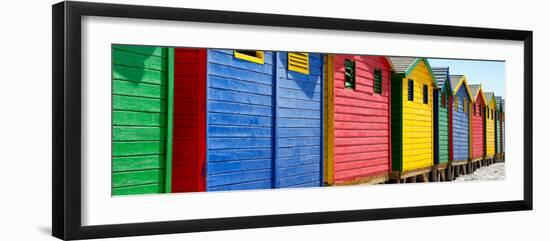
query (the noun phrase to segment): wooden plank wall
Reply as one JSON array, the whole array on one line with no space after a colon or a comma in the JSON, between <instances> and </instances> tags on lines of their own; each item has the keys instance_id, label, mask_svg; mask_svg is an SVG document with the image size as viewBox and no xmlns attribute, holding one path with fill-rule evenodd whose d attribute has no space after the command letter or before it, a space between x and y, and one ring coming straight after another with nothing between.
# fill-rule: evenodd
<instances>
[{"instance_id":1,"label":"wooden plank wall","mask_svg":"<svg viewBox=\"0 0 550 241\"><path fill-rule=\"evenodd\" d=\"M403 172L403 154L402 149L403 145L403 102L407 99L403 99L403 95L406 95L406 91L407 89L403 74L397 74L392 76L391 83L391 116L391 133L392 171L396 171Z\"/></svg>"},{"instance_id":2,"label":"wooden plank wall","mask_svg":"<svg viewBox=\"0 0 550 241\"><path fill-rule=\"evenodd\" d=\"M453 122L453 161L467 161L469 158L469 133L470 123L469 110L465 112L464 109L464 105L467 105L469 109L470 102L466 88L463 82L454 96L454 97L458 102L458 111L455 107L453 102L453 116L452 114ZM466 97L466 102L464 101Z\"/></svg>"},{"instance_id":3,"label":"wooden plank wall","mask_svg":"<svg viewBox=\"0 0 550 241\"><path fill-rule=\"evenodd\" d=\"M486 123L486 156L490 157L494 156L495 152L495 118L489 118L492 116L488 115L487 114ZM495 102L494 98L491 98L490 102L488 99L488 103L489 111L494 111L495 109Z\"/></svg>"},{"instance_id":4,"label":"wooden plank wall","mask_svg":"<svg viewBox=\"0 0 550 241\"><path fill-rule=\"evenodd\" d=\"M371 56L339 55L334 55L333 63L334 73L331 77L334 84L334 101L330 104L334 105L334 183L347 182L389 172L390 166L390 88L391 68L385 57ZM356 89L345 89L345 68L344 63L347 58L356 62ZM382 94L374 93L374 69L380 69L382 73Z\"/></svg>"},{"instance_id":5,"label":"wooden plank wall","mask_svg":"<svg viewBox=\"0 0 550 241\"><path fill-rule=\"evenodd\" d=\"M273 142L273 78L273 53L265 51L265 64L258 64L234 58L232 50L225 50L209 49L207 53L208 86L207 115L207 150L207 191L245 189L258 189L271 188L272 184Z\"/></svg>"},{"instance_id":6,"label":"wooden plank wall","mask_svg":"<svg viewBox=\"0 0 550 241\"><path fill-rule=\"evenodd\" d=\"M506 130L505 123L506 122L505 119L506 118L505 111L505 101L503 98L501 101L501 112L502 110L501 116L502 114L501 129L502 135L501 139L502 143L502 152L505 153L506 142L505 135Z\"/></svg>"},{"instance_id":7,"label":"wooden plank wall","mask_svg":"<svg viewBox=\"0 0 550 241\"><path fill-rule=\"evenodd\" d=\"M323 121L324 129L324 137L323 146L324 150L323 155L324 155L323 160L324 160L323 164L324 183L328 185L333 184L333 180L334 174L333 170L334 164L334 154L333 156L334 148L334 105L332 104L334 100L334 83L333 78L329 78L329 76L332 76L334 71L333 64L333 55L324 55L324 89L323 93L324 97L324 112L323 110L324 117Z\"/></svg>"},{"instance_id":8,"label":"wooden plank wall","mask_svg":"<svg viewBox=\"0 0 550 241\"><path fill-rule=\"evenodd\" d=\"M316 186L320 186L322 178L322 98L323 60L321 54L309 54L309 75L287 70L287 52L265 52L265 64L259 64L235 58L232 50L208 50L208 99L207 104L208 136L207 145L208 151L207 162L207 191Z\"/></svg>"},{"instance_id":9,"label":"wooden plank wall","mask_svg":"<svg viewBox=\"0 0 550 241\"><path fill-rule=\"evenodd\" d=\"M505 145L506 147L505 142L506 144L505 139L506 141L505 136L505 113L503 112L500 114L502 115L501 128L502 135L501 137L502 153L505 153Z\"/></svg>"},{"instance_id":10,"label":"wooden plank wall","mask_svg":"<svg viewBox=\"0 0 550 241\"><path fill-rule=\"evenodd\" d=\"M156 193L164 192L165 151L167 95L166 91L167 79L167 48L113 45L112 108L113 133L112 140L112 195Z\"/></svg>"},{"instance_id":11,"label":"wooden plank wall","mask_svg":"<svg viewBox=\"0 0 550 241\"><path fill-rule=\"evenodd\" d=\"M496 141L496 153L501 153L501 130L500 121L501 120L497 119L495 121L495 129L496 135L495 133ZM496 113L499 114L501 113Z\"/></svg>"},{"instance_id":12,"label":"wooden plank wall","mask_svg":"<svg viewBox=\"0 0 550 241\"><path fill-rule=\"evenodd\" d=\"M433 85L434 81L425 63L422 60L407 77L402 79L403 83L402 85L403 117L403 171L413 170L432 166L434 157L433 154L434 141L433 126L433 94ZM407 96L408 79L414 80L414 101L408 101ZM428 104L423 104L423 84L428 85Z\"/></svg>"},{"instance_id":13,"label":"wooden plank wall","mask_svg":"<svg viewBox=\"0 0 550 241\"><path fill-rule=\"evenodd\" d=\"M502 153L501 138L501 122L500 118L501 114L501 107L502 105L501 98L502 97L498 96L496 97L495 98L496 103L495 124L495 142L496 148L495 152L499 154Z\"/></svg>"},{"instance_id":14,"label":"wooden plank wall","mask_svg":"<svg viewBox=\"0 0 550 241\"><path fill-rule=\"evenodd\" d=\"M438 106L437 111L438 109L438 151L439 149L438 158L438 164L448 163L449 157L449 130L450 132L449 123L449 109L447 104L446 104L448 100L451 93L450 93L449 89L444 87L441 91L439 95L437 95L438 99L437 100ZM441 92L444 92L444 95L447 100L445 102L445 106L443 106Z\"/></svg>"},{"instance_id":15,"label":"wooden plank wall","mask_svg":"<svg viewBox=\"0 0 550 241\"><path fill-rule=\"evenodd\" d=\"M321 186L321 170L322 162L320 154L322 149L321 143L322 129L322 100L323 60L321 54L309 54L309 74L304 74L288 70L288 52L277 52L277 77L276 120L277 124L276 161L276 188Z\"/></svg>"},{"instance_id":16,"label":"wooden plank wall","mask_svg":"<svg viewBox=\"0 0 550 241\"><path fill-rule=\"evenodd\" d=\"M174 77L174 97L173 134L172 185L172 192L193 192L205 190L205 178L203 168L205 156L205 117L206 49L175 48Z\"/></svg>"},{"instance_id":17,"label":"wooden plank wall","mask_svg":"<svg viewBox=\"0 0 550 241\"><path fill-rule=\"evenodd\" d=\"M484 124L485 104L482 97L483 93L479 93L474 103L476 105L476 109L477 113L472 113L472 128L471 132L472 136L471 141L472 139L472 155L471 155L473 159L483 158L485 152L484 137ZM480 112L481 109L481 114Z\"/></svg>"}]
</instances>

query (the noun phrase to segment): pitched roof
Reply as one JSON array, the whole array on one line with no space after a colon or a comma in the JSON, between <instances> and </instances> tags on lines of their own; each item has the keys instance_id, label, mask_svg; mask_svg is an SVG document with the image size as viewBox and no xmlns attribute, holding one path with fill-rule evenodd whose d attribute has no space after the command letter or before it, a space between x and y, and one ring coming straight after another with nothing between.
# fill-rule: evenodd
<instances>
[{"instance_id":1,"label":"pitched roof","mask_svg":"<svg viewBox=\"0 0 550 241\"><path fill-rule=\"evenodd\" d=\"M449 67L432 67L432 71L435 77L437 84L438 88L443 88L445 83L449 78Z\"/></svg>"},{"instance_id":2,"label":"pitched roof","mask_svg":"<svg viewBox=\"0 0 550 241\"><path fill-rule=\"evenodd\" d=\"M407 71L411 65L412 65L416 62L417 58L411 57L389 57L394 67L395 72L398 73L403 73L407 72Z\"/></svg>"},{"instance_id":3,"label":"pitched roof","mask_svg":"<svg viewBox=\"0 0 550 241\"><path fill-rule=\"evenodd\" d=\"M393 63L390 58L391 57L384 57L389 64L391 68L391 70L395 71L395 68Z\"/></svg>"},{"instance_id":4,"label":"pitched roof","mask_svg":"<svg viewBox=\"0 0 550 241\"><path fill-rule=\"evenodd\" d=\"M484 96L487 101L487 102L486 101L487 104L489 103L487 103L488 102L494 97L494 92L484 92Z\"/></svg>"},{"instance_id":5,"label":"pitched roof","mask_svg":"<svg viewBox=\"0 0 550 241\"><path fill-rule=\"evenodd\" d=\"M472 92L472 96L474 99L477 98L477 93L478 95L480 88L481 90L481 85L477 84L470 84L469 87Z\"/></svg>"},{"instance_id":6,"label":"pitched roof","mask_svg":"<svg viewBox=\"0 0 550 241\"><path fill-rule=\"evenodd\" d=\"M471 101L473 99L472 94L472 93L466 80L466 76L462 75L450 75L450 81L453 94L453 95L457 95L456 94L459 89L460 85L464 84L467 93Z\"/></svg>"},{"instance_id":7,"label":"pitched roof","mask_svg":"<svg viewBox=\"0 0 550 241\"><path fill-rule=\"evenodd\" d=\"M450 81L452 89L455 90L457 88L461 81L464 76L462 75L450 75Z\"/></svg>"}]
</instances>

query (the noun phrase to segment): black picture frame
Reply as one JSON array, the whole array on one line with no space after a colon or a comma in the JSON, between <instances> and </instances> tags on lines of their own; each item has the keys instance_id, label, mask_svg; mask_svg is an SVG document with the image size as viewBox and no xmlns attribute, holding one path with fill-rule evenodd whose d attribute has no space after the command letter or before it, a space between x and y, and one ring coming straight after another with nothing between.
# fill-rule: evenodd
<instances>
[{"instance_id":1,"label":"black picture frame","mask_svg":"<svg viewBox=\"0 0 550 241\"><path fill-rule=\"evenodd\" d=\"M52 214L52 235L61 239L81 239L192 232L237 229L316 224L450 215L529 210L533 209L532 168L532 121L533 99L532 94L533 72L533 31L528 31L452 26L374 21L238 12L176 8L82 2L61 2L52 6L53 37L52 42L52 96L52 173L53 177ZM304 28L369 32L476 38L524 41L524 51L524 190L523 199L499 202L395 208L272 215L175 221L152 222L124 224L89 226L82 226L81 221L81 97L81 20L82 16L94 16L203 22Z\"/></svg>"}]
</instances>

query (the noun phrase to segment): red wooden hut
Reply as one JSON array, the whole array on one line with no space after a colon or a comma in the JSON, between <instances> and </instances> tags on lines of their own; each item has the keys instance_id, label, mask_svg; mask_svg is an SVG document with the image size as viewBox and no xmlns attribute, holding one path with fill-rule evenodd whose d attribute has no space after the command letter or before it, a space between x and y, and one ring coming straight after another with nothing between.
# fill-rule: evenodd
<instances>
[{"instance_id":1,"label":"red wooden hut","mask_svg":"<svg viewBox=\"0 0 550 241\"><path fill-rule=\"evenodd\" d=\"M471 117L470 139L471 137L470 143L471 147L470 156L471 162L474 163L481 161L484 157L485 149L485 145L484 141L485 135L484 127L485 117L484 119L486 102L482 89L481 85L470 85L470 89L472 92L472 98L473 102L472 105L470 119Z\"/></svg>"},{"instance_id":2,"label":"red wooden hut","mask_svg":"<svg viewBox=\"0 0 550 241\"><path fill-rule=\"evenodd\" d=\"M377 56L339 55L329 55L326 60L325 109L326 150L325 161L325 183L330 184L375 183L386 181L391 168L390 82L392 67L391 61L387 57Z\"/></svg>"}]
</instances>

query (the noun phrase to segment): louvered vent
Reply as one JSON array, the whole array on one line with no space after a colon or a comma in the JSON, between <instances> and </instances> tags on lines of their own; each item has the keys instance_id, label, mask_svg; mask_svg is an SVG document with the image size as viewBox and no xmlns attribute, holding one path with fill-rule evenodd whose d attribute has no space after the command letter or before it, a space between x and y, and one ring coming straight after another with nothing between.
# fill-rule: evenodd
<instances>
[{"instance_id":1,"label":"louvered vent","mask_svg":"<svg viewBox=\"0 0 550 241\"><path fill-rule=\"evenodd\" d=\"M309 57L308 53L300 53L294 52L296 53L289 53L288 56L288 69L297 72L305 74L309 74Z\"/></svg>"}]
</instances>

